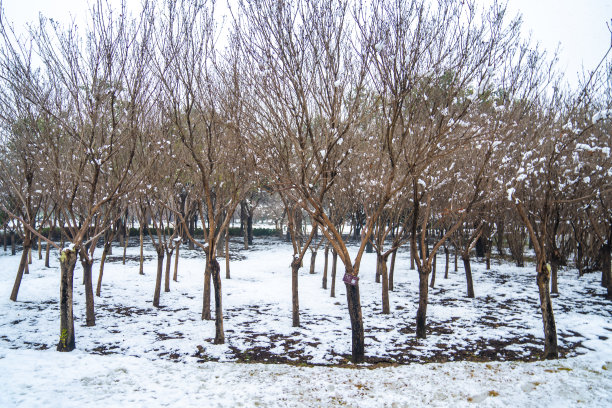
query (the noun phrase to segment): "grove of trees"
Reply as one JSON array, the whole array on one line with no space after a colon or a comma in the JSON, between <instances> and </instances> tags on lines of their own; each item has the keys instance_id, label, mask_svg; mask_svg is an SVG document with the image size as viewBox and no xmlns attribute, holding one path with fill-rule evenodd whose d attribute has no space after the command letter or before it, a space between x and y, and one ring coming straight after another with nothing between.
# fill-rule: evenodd
<instances>
[{"instance_id":1,"label":"grove of trees","mask_svg":"<svg viewBox=\"0 0 612 408\"><path fill-rule=\"evenodd\" d=\"M250 221L260 202L275 198L283 209L273 217L287 224L295 255L292 262L294 325L299 325L298 274L308 250L325 249L324 289L328 284L328 253L331 248L331 292L336 285L336 259L340 260L352 333L352 361L363 362L366 355L359 283L361 259L370 246L378 253L377 279L381 279L382 313L389 313L389 292L393 287L395 253L407 245L419 277L419 303L415 323L417 337L426 337L429 288L434 285L437 253L444 251L448 274L450 249L462 259L466 275L466 296L474 297L469 257L474 247L484 258L507 253L521 265L527 243L534 249L534 290L538 289L545 342L543 358L557 358L558 350L551 292L558 291L557 270L571 263L582 273L601 270L602 284L612 299L611 261L612 229L612 65L604 59L597 69L586 72L575 90L556 69L555 58L522 38L520 17L509 19L504 4L494 1L484 8L473 0L408 0L238 1L222 23L214 0L145 0L138 12L130 12L124 3L117 10L100 0L92 2L88 21L65 26L43 17L20 35L0 15L0 205L6 247L7 234L21 239L23 250L11 299L16 300L33 246L61 249L60 330L57 349L68 352L76 346L72 307L72 290L76 261L82 262L86 287L87 325L96 325L92 268L102 246L97 296L100 291L104 261L115 236L127 247L129 220L138 220L141 244L147 233L158 254L154 305L159 307L165 259L165 290L169 292L171 259L175 255L175 281L181 241L200 249L206 257L202 319L216 318L215 343L224 343L221 269L217 257L227 251L228 227L235 213L240 212L246 248L252 241ZM348 240L358 240L358 251L349 253ZM203 225L203 234L196 235L196 225Z\"/></svg>"}]
</instances>

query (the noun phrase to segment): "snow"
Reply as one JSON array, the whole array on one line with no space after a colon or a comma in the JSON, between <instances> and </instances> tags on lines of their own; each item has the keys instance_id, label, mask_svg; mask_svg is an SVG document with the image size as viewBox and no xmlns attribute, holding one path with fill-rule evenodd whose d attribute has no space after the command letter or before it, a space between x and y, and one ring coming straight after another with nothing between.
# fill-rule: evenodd
<instances>
[{"instance_id":1,"label":"snow","mask_svg":"<svg viewBox=\"0 0 612 408\"><path fill-rule=\"evenodd\" d=\"M607 109L597 112L592 118L592 123L595 123L602 119L607 119L612 118L612 109Z\"/></svg>"},{"instance_id":2,"label":"snow","mask_svg":"<svg viewBox=\"0 0 612 408\"><path fill-rule=\"evenodd\" d=\"M318 253L316 275L308 274L308 255L300 274L300 328L291 327L290 264L293 254L289 244L273 239L257 239L249 251L240 249L241 238L232 239L231 279L223 279L226 345L213 345L214 321L200 321L204 259L200 251L181 248L178 282L172 281L170 293L161 292L161 309L152 308L156 254L149 242L145 247L145 276L139 276L137 239L130 242L126 266L116 254L105 266L101 297L96 299L97 326L84 327L84 301L80 262L74 275L76 350L70 353L57 353L59 265L57 250L53 249L50 269L34 256L29 275L24 275L17 303L8 299L21 254L0 253L0 381L6 385L0 395L0 406L95 406L102 401L109 406L358 406L362 407L429 406L533 406L536 400L540 406L609 406L612 402L612 317L595 273L578 278L575 269L561 269L559 279L561 294L553 299L560 346L568 348L568 358L552 361L492 361L484 362L454 361L357 368L344 360L350 353L350 327L340 266L335 299L320 288L323 254ZM365 254L360 272L360 288L366 332L366 354L392 360L394 352L407 346L415 361L430 361L441 350L453 351L462 349L476 356L491 350L495 342L524 335L525 343L507 345L504 350L522 356L529 347L541 348L542 334L533 266L521 267L494 262L492 271L486 271L482 262L472 261L476 299L465 299L465 277L460 270L443 279L444 255L437 257L438 273L436 288L431 289L427 323L432 330L427 339L416 341L413 334L419 276L409 269L408 251L398 252L395 280L396 290L390 294L392 315L380 315L380 285L374 282L375 254ZM244 352L265 346L278 356L303 355L319 366L237 363L235 349ZM498 314L495 325L482 325L499 309L497 300L514 307ZM197 356L198 345L205 351Z\"/></svg>"}]
</instances>

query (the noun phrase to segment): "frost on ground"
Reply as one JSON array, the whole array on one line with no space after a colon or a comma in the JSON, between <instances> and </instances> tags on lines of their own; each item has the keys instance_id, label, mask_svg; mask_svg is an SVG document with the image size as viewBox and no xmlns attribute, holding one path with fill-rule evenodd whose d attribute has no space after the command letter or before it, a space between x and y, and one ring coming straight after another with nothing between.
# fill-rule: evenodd
<instances>
[{"instance_id":1,"label":"frost on ground","mask_svg":"<svg viewBox=\"0 0 612 408\"><path fill-rule=\"evenodd\" d=\"M596 273L577 278L575 269L562 269L559 278L560 295L553 299L562 360L535 363L543 347L542 325L533 267L518 268L506 263L494 263L489 272L480 261L473 264L476 299L466 299L463 267L455 273L451 259L450 279L444 279L444 257L437 258L436 287L430 291L427 340L416 340L414 331L418 292L418 275L409 269L408 253L400 252L396 264L395 291L391 293L391 315L381 315L380 285L374 282L375 256L367 253L361 268L360 287L366 333L367 364L357 369L346 363L350 356L350 328L340 264L335 298L321 288L323 253L318 254L316 274L308 274L308 254L300 276L301 328L291 328L290 246L278 240L257 241L250 251L241 251L238 242L232 244L231 280L223 279L226 345L213 345L214 321L201 321L204 260L200 252L181 249L178 282L172 282L170 293L162 293L160 309L152 307L156 260L152 246L145 247L145 276L139 276L136 242L128 250L128 262L123 265L117 251L105 265L101 298L96 298L96 327L85 327L84 295L79 267L75 272L76 352L57 354L59 273L58 256L48 269L36 258L24 278L17 302L10 302L9 296L20 255L12 256L0 253L0 378L8 385L0 395L0 406L74 406L101 402L112 405L249 406L367 406L470 405L477 402L487 406L521 405L570 406L583 402L591 406L609 406L612 402L612 329L611 302L604 298ZM289 362L293 364L257 364L263 362Z\"/></svg>"}]
</instances>

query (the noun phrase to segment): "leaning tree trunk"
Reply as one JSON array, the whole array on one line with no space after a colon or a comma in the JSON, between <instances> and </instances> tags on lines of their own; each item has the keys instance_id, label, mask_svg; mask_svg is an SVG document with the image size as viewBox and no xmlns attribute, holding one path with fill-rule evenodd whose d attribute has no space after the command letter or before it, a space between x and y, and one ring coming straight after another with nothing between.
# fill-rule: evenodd
<instances>
[{"instance_id":1,"label":"leaning tree trunk","mask_svg":"<svg viewBox=\"0 0 612 408\"><path fill-rule=\"evenodd\" d=\"M57 351L64 352L68 352L74 350L75 346L75 337L73 313L73 282L74 270L76 262L76 252L72 249L67 248L62 250L60 258L61 279L60 286L60 338L57 347Z\"/></svg>"},{"instance_id":2,"label":"leaning tree trunk","mask_svg":"<svg viewBox=\"0 0 612 408\"><path fill-rule=\"evenodd\" d=\"M300 327L299 308L299 304L298 281L299 271L301 264L301 260L297 257L295 257L291 264L292 278L292 327Z\"/></svg>"},{"instance_id":3,"label":"leaning tree trunk","mask_svg":"<svg viewBox=\"0 0 612 408\"><path fill-rule=\"evenodd\" d=\"M326 245L324 251L324 267L322 279L322 287L323 289L327 289L327 277L328 271L329 251L329 247L330 246Z\"/></svg>"},{"instance_id":4,"label":"leaning tree trunk","mask_svg":"<svg viewBox=\"0 0 612 408\"><path fill-rule=\"evenodd\" d=\"M101 256L99 274L96 290L96 296L100 297L101 293L101 286L103 275L104 268L109 248L111 246L111 242L110 241L106 241L104 245L103 251Z\"/></svg>"},{"instance_id":5,"label":"leaning tree trunk","mask_svg":"<svg viewBox=\"0 0 612 408\"><path fill-rule=\"evenodd\" d=\"M418 270L419 276L419 305L417 310L416 327L416 338L426 338L426 318L428 299L428 290L429 288L428 283L429 273L429 269L425 262L425 264Z\"/></svg>"},{"instance_id":6,"label":"leaning tree trunk","mask_svg":"<svg viewBox=\"0 0 612 408\"><path fill-rule=\"evenodd\" d=\"M464 255L463 254L462 259L464 266L466 276L467 286L467 297L470 298L474 298L474 292L472 275L471 268L470 258L469 255Z\"/></svg>"},{"instance_id":7,"label":"leaning tree trunk","mask_svg":"<svg viewBox=\"0 0 612 408\"><path fill-rule=\"evenodd\" d=\"M332 250L332 261L331 280L331 284L330 297L335 297L336 276L337 266L337 260L338 256L337 252L333 249Z\"/></svg>"},{"instance_id":8,"label":"leaning tree trunk","mask_svg":"<svg viewBox=\"0 0 612 408\"><path fill-rule=\"evenodd\" d=\"M20 262L17 272L13 288L11 293L10 300L15 301L17 300L18 293L24 272L27 266L27 260L28 248L31 243L27 233L26 232L26 236L24 240L24 245L23 250Z\"/></svg>"},{"instance_id":9,"label":"leaning tree trunk","mask_svg":"<svg viewBox=\"0 0 612 408\"><path fill-rule=\"evenodd\" d=\"M389 280L387 268L387 257L381 257L380 267L380 271L382 280L382 314L390 314L389 288Z\"/></svg>"},{"instance_id":10,"label":"leaning tree trunk","mask_svg":"<svg viewBox=\"0 0 612 408\"><path fill-rule=\"evenodd\" d=\"M161 286L163 270L164 250L160 244L158 244L156 250L158 259L157 260L157 267L156 282L153 303L153 307L160 307L160 298Z\"/></svg>"},{"instance_id":11,"label":"leaning tree trunk","mask_svg":"<svg viewBox=\"0 0 612 408\"><path fill-rule=\"evenodd\" d=\"M92 277L92 270L93 260L82 259L81 263L83 267L86 303L86 326L95 326L95 318L94 299Z\"/></svg>"},{"instance_id":12,"label":"leaning tree trunk","mask_svg":"<svg viewBox=\"0 0 612 408\"><path fill-rule=\"evenodd\" d=\"M352 333L352 360L354 364L358 364L364 362L365 358L364 330L361 306L360 301L359 284L358 281L354 284L345 283L346 288L347 302L348 307ZM347 270L345 273L350 274L351 270Z\"/></svg>"},{"instance_id":13,"label":"leaning tree trunk","mask_svg":"<svg viewBox=\"0 0 612 408\"><path fill-rule=\"evenodd\" d=\"M204 320L211 320L210 295L211 272L208 260L208 255L207 259L204 276L204 284L203 301L203 305L201 319Z\"/></svg>"},{"instance_id":14,"label":"leaning tree trunk","mask_svg":"<svg viewBox=\"0 0 612 408\"><path fill-rule=\"evenodd\" d=\"M223 324L222 299L222 293L220 273L220 266L216 259L213 258L210 262L209 270L211 271L212 278L215 294L215 335L214 344L224 344L225 342Z\"/></svg>"},{"instance_id":15,"label":"leaning tree trunk","mask_svg":"<svg viewBox=\"0 0 612 408\"><path fill-rule=\"evenodd\" d=\"M550 272L544 261L538 260L537 281L540 299L540 306L544 329L544 335L545 339L543 359L554 359L558 358L556 325L553 312L551 299L549 290L550 286Z\"/></svg>"}]
</instances>

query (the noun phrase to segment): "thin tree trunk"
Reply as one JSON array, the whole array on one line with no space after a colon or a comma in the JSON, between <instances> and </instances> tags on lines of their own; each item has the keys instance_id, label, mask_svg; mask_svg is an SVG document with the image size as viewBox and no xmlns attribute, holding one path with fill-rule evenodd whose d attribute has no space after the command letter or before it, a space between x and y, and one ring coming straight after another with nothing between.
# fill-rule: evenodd
<instances>
[{"instance_id":1,"label":"thin tree trunk","mask_svg":"<svg viewBox=\"0 0 612 408\"><path fill-rule=\"evenodd\" d=\"M380 269L382 280L382 314L390 314L389 288L389 280L387 268L387 257L382 257L381 255Z\"/></svg>"},{"instance_id":2,"label":"thin tree trunk","mask_svg":"<svg viewBox=\"0 0 612 408\"><path fill-rule=\"evenodd\" d=\"M410 270L414 270L415 268L414 255L412 246L410 246Z\"/></svg>"},{"instance_id":3,"label":"thin tree trunk","mask_svg":"<svg viewBox=\"0 0 612 408\"><path fill-rule=\"evenodd\" d=\"M434 257L434 259L432 269L430 284L430 287L433 288L435 287L436 271L436 257Z\"/></svg>"},{"instance_id":4,"label":"thin tree trunk","mask_svg":"<svg viewBox=\"0 0 612 408\"><path fill-rule=\"evenodd\" d=\"M74 350L75 346L75 337L73 313L73 282L74 270L76 262L76 251L69 249L63 249L60 258L61 279L60 286L60 336L56 351L67 352Z\"/></svg>"},{"instance_id":5,"label":"thin tree trunk","mask_svg":"<svg viewBox=\"0 0 612 408\"><path fill-rule=\"evenodd\" d=\"M229 241L230 237L229 234L229 227L227 227L225 233L225 253L226 279L230 279L231 278L230 271L230 260Z\"/></svg>"},{"instance_id":6,"label":"thin tree trunk","mask_svg":"<svg viewBox=\"0 0 612 408\"><path fill-rule=\"evenodd\" d=\"M316 261L317 251L312 251L311 255L310 270L309 274L315 274L315 267Z\"/></svg>"},{"instance_id":7,"label":"thin tree trunk","mask_svg":"<svg viewBox=\"0 0 612 408\"><path fill-rule=\"evenodd\" d=\"M162 244L158 244L156 250L158 258L157 263L157 267L156 282L153 303L153 307L160 307L160 298L161 286L163 271L164 250L161 245Z\"/></svg>"},{"instance_id":8,"label":"thin tree trunk","mask_svg":"<svg viewBox=\"0 0 612 408\"><path fill-rule=\"evenodd\" d=\"M558 266L559 268L558 262L552 261L551 262L551 293L553 294L557 294L559 293L558 288Z\"/></svg>"},{"instance_id":9,"label":"thin tree trunk","mask_svg":"<svg viewBox=\"0 0 612 408\"><path fill-rule=\"evenodd\" d=\"M458 272L458 256L457 249L455 249L454 254L454 272Z\"/></svg>"},{"instance_id":10,"label":"thin tree trunk","mask_svg":"<svg viewBox=\"0 0 612 408\"><path fill-rule=\"evenodd\" d=\"M8 251L7 250L7 228L5 223L4 227L3 242L4 252Z\"/></svg>"},{"instance_id":11,"label":"thin tree trunk","mask_svg":"<svg viewBox=\"0 0 612 408\"><path fill-rule=\"evenodd\" d=\"M426 265L422 265L424 266L419 271L419 305L417 310L416 325L416 338L426 338L426 319L428 300L428 291L429 287L428 285L429 271Z\"/></svg>"},{"instance_id":12,"label":"thin tree trunk","mask_svg":"<svg viewBox=\"0 0 612 408\"><path fill-rule=\"evenodd\" d=\"M103 277L103 272L108 252L108 248L110 247L111 243L107 241L104 245L103 251L101 256L99 274L96 290L96 296L100 297L101 293L101 285Z\"/></svg>"},{"instance_id":13,"label":"thin tree trunk","mask_svg":"<svg viewBox=\"0 0 612 408\"><path fill-rule=\"evenodd\" d=\"M327 289L327 281L329 254L329 247L330 246L326 245L324 251L324 267L322 281L322 287L323 289Z\"/></svg>"},{"instance_id":14,"label":"thin tree trunk","mask_svg":"<svg viewBox=\"0 0 612 408\"><path fill-rule=\"evenodd\" d=\"M124 231L125 238L124 236L122 263L124 266L126 262L126 255L129 239L129 231L127 227L124 229L125 233Z\"/></svg>"},{"instance_id":15,"label":"thin tree trunk","mask_svg":"<svg viewBox=\"0 0 612 408\"><path fill-rule=\"evenodd\" d=\"M45 267L49 268L50 266L50 250L51 246L47 241L46 246L45 263ZM48 234L48 239L51 240L52 236L52 232L53 228L50 228Z\"/></svg>"},{"instance_id":16,"label":"thin tree trunk","mask_svg":"<svg viewBox=\"0 0 612 408\"><path fill-rule=\"evenodd\" d=\"M445 256L445 270L444 279L448 279L449 267L449 251L448 247L446 247L444 248Z\"/></svg>"},{"instance_id":17,"label":"thin tree trunk","mask_svg":"<svg viewBox=\"0 0 612 408\"><path fill-rule=\"evenodd\" d=\"M354 286L349 284L345 284L346 288L347 302L348 307L352 333L352 360L354 364L358 364L364 362L365 358L364 329L360 299L359 286L358 281Z\"/></svg>"},{"instance_id":18,"label":"thin tree trunk","mask_svg":"<svg viewBox=\"0 0 612 408\"><path fill-rule=\"evenodd\" d=\"M381 267L382 269L381 263L382 261L381 260L382 256L377 252L376 268L375 277L375 281L376 283L380 283L381 281L380 276L381 278Z\"/></svg>"},{"instance_id":19,"label":"thin tree trunk","mask_svg":"<svg viewBox=\"0 0 612 408\"><path fill-rule=\"evenodd\" d=\"M31 265L32 263L32 248L30 244L30 247L28 249L28 264Z\"/></svg>"},{"instance_id":20,"label":"thin tree trunk","mask_svg":"<svg viewBox=\"0 0 612 408\"><path fill-rule=\"evenodd\" d=\"M27 254L28 250L27 245L27 237L25 242L24 240L24 246L19 266L17 272L13 288L9 299L16 302L17 298L21 282L25 269L27 266Z\"/></svg>"},{"instance_id":21,"label":"thin tree trunk","mask_svg":"<svg viewBox=\"0 0 612 408\"><path fill-rule=\"evenodd\" d=\"M291 265L292 275L292 327L300 327L299 308L299 302L298 283L299 269L301 265L300 260L296 257L293 261Z\"/></svg>"},{"instance_id":22,"label":"thin tree trunk","mask_svg":"<svg viewBox=\"0 0 612 408\"><path fill-rule=\"evenodd\" d=\"M42 240L39 236L37 244L38 255L38 259L41 260L42 260Z\"/></svg>"},{"instance_id":23,"label":"thin tree trunk","mask_svg":"<svg viewBox=\"0 0 612 408\"><path fill-rule=\"evenodd\" d=\"M397 248L396 249L392 251L391 258L389 273L389 289L390 291L394 291L394 278L395 262L396 258Z\"/></svg>"},{"instance_id":24,"label":"thin tree trunk","mask_svg":"<svg viewBox=\"0 0 612 408\"><path fill-rule=\"evenodd\" d=\"M14 255L16 254L16 247L15 232L13 231L10 232L11 240L11 254Z\"/></svg>"},{"instance_id":25,"label":"thin tree trunk","mask_svg":"<svg viewBox=\"0 0 612 408\"><path fill-rule=\"evenodd\" d=\"M165 280L164 291L166 292L170 292L170 274L171 268L172 262L171 264L172 258L172 252L174 251L166 251L167 259L166 257L165 276Z\"/></svg>"},{"instance_id":26,"label":"thin tree trunk","mask_svg":"<svg viewBox=\"0 0 612 408\"><path fill-rule=\"evenodd\" d=\"M173 275L173 279L176 283L177 282L178 270L179 256L181 241L176 241L176 250Z\"/></svg>"},{"instance_id":27,"label":"thin tree trunk","mask_svg":"<svg viewBox=\"0 0 612 408\"><path fill-rule=\"evenodd\" d=\"M558 358L556 327L549 290L549 272L543 261L538 261L537 281L540 299L540 307L543 321L545 341L543 359L554 359Z\"/></svg>"},{"instance_id":28,"label":"thin tree trunk","mask_svg":"<svg viewBox=\"0 0 612 408\"><path fill-rule=\"evenodd\" d=\"M144 255L143 248L144 242L143 227L144 226L140 225L140 230L139 234L140 242L140 250L139 269L139 273L140 275L144 275Z\"/></svg>"},{"instance_id":29,"label":"thin tree trunk","mask_svg":"<svg viewBox=\"0 0 612 408\"><path fill-rule=\"evenodd\" d=\"M212 277L215 294L215 335L214 344L225 344L223 323L222 300L222 293L220 273L220 266L216 259L213 258L211 262L210 269Z\"/></svg>"},{"instance_id":30,"label":"thin tree trunk","mask_svg":"<svg viewBox=\"0 0 612 408\"><path fill-rule=\"evenodd\" d=\"M93 260L89 261L85 259L81 261L82 266L84 271L85 291L86 303L86 326L95 326L95 319L94 298L93 289L92 274L92 270Z\"/></svg>"},{"instance_id":31,"label":"thin tree trunk","mask_svg":"<svg viewBox=\"0 0 612 408\"><path fill-rule=\"evenodd\" d=\"M474 298L473 279L472 280L471 265L469 256L462 256L462 259L464 266L466 276L467 286L467 297L470 298Z\"/></svg>"},{"instance_id":32,"label":"thin tree trunk","mask_svg":"<svg viewBox=\"0 0 612 408\"><path fill-rule=\"evenodd\" d=\"M331 280L331 284L330 297L335 297L335 291L337 264L337 259L338 255L336 251L332 248L332 263Z\"/></svg>"},{"instance_id":33,"label":"thin tree trunk","mask_svg":"<svg viewBox=\"0 0 612 408\"><path fill-rule=\"evenodd\" d=\"M211 320L210 295L211 272L210 267L208 261L207 261L205 269L204 278L204 283L203 304L201 320Z\"/></svg>"}]
</instances>

